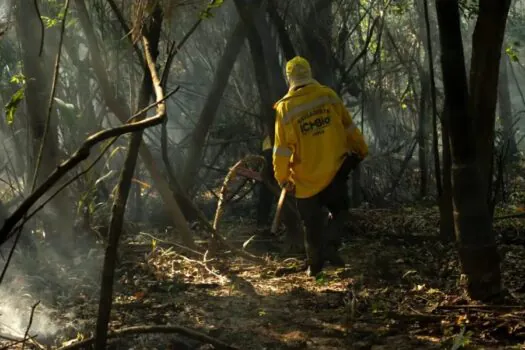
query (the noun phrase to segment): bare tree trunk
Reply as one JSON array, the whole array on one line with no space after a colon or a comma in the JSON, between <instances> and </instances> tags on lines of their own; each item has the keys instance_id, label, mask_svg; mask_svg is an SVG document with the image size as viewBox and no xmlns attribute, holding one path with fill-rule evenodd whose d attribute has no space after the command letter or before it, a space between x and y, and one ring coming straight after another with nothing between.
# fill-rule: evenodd
<instances>
[{"instance_id":1,"label":"bare tree trunk","mask_svg":"<svg viewBox=\"0 0 525 350\"><path fill-rule=\"evenodd\" d=\"M280 43L282 49L286 60L290 60L296 55L296 51L288 33L286 29L285 22L283 18L279 14L278 9L276 4L276 0L269 0L268 5L268 13L272 22L273 22L277 29Z\"/></svg>"},{"instance_id":2,"label":"bare tree trunk","mask_svg":"<svg viewBox=\"0 0 525 350\"><path fill-rule=\"evenodd\" d=\"M503 128L503 133L504 147L506 147L506 156L514 158L518 151L514 130L515 130L513 116L509 87L508 70L509 59L504 53L500 65L499 88L498 90L499 94L499 112Z\"/></svg>"},{"instance_id":3,"label":"bare tree trunk","mask_svg":"<svg viewBox=\"0 0 525 350\"><path fill-rule=\"evenodd\" d=\"M420 99L418 115L419 113L418 124L418 153L420 173L420 188L419 195L422 199L427 195L428 187L428 178L429 176L427 154L428 156L427 141L427 134L428 136L427 127L428 123L427 118L429 110L428 106L429 94L429 81L427 73L425 69L421 69L420 72L421 89L419 99Z\"/></svg>"},{"instance_id":4,"label":"bare tree trunk","mask_svg":"<svg viewBox=\"0 0 525 350\"><path fill-rule=\"evenodd\" d=\"M47 135L45 135L46 121L46 113L51 92L53 72L53 59L57 52L49 52L48 47L56 47L56 29L47 31L44 40L42 54L40 55L41 28L37 12L33 2L25 1L18 4L16 12L16 16L22 49L23 73L26 80L25 102L31 139L31 154L27 176L29 181L25 183L31 184L37 165L37 159L42 142L45 141L42 151L42 156L35 185L39 185L53 172L60 161L60 153L58 139L56 114L52 113ZM50 234L50 239L55 240L54 244L61 245L70 242L73 225L73 214L72 207L67 199L68 189L56 196L50 203L50 207L54 210L54 215L46 220L46 224L50 224L53 229L54 233L60 233L60 237L54 234ZM26 186L27 191L31 191L31 186ZM64 252L68 252L64 245Z\"/></svg>"},{"instance_id":5,"label":"bare tree trunk","mask_svg":"<svg viewBox=\"0 0 525 350\"><path fill-rule=\"evenodd\" d=\"M264 127L273 141L274 137L274 115L272 105L271 91L268 74L267 65L261 38L255 25L254 15L258 9L260 1L256 1L253 5L244 0L234 0L235 5L246 30L251 55L258 89L260 98L262 120Z\"/></svg>"},{"instance_id":6,"label":"bare tree trunk","mask_svg":"<svg viewBox=\"0 0 525 350\"><path fill-rule=\"evenodd\" d=\"M110 84L97 42L96 36L88 15L84 0L74 0L78 11L78 18L87 38L92 63L107 106L123 124L127 122L129 107L122 97L113 95L116 90ZM159 170L149 149L143 143L140 147L140 155L153 180L155 186L163 200L167 211L169 211L171 217L181 236L183 242L190 248L196 248L191 232L184 216L172 192L168 183Z\"/></svg>"},{"instance_id":7,"label":"bare tree trunk","mask_svg":"<svg viewBox=\"0 0 525 350\"><path fill-rule=\"evenodd\" d=\"M108 328L112 304L114 274L116 265L118 245L122 231L125 209L131 186L131 181L136 165L140 146L142 139L143 130L131 134L128 152L125 161L120 177L114 202L113 202L111 219L109 227L108 240L104 261L99 306L95 338L95 349L102 350L106 348ZM145 31L144 50L150 53L145 52L147 59L149 68L145 67L144 75L139 99L138 110L145 108L148 104L153 88L153 80L154 75L157 89L161 89L159 80L155 75L155 63L158 55L158 46L160 34L162 26L162 12L158 5L153 12L149 29ZM144 114L137 119L144 119ZM157 95L157 100L161 97Z\"/></svg>"},{"instance_id":8,"label":"bare tree trunk","mask_svg":"<svg viewBox=\"0 0 525 350\"><path fill-rule=\"evenodd\" d=\"M33 159L31 166L32 171L36 163L36 159L44 133L46 118L44 111L47 110L47 104L51 87L51 76L52 66L47 58L47 53L39 56L39 45L36 44L40 42L40 28L38 16L32 2L26 1L18 4L16 11L19 35L21 39L23 68L23 72L27 82L25 96L26 105L31 128ZM40 175L37 180L37 185L50 174L58 163L58 145L56 127L52 127L51 128L45 144ZM29 178L34 174L30 173ZM56 126L56 120L53 121Z\"/></svg>"},{"instance_id":9,"label":"bare tree trunk","mask_svg":"<svg viewBox=\"0 0 525 350\"><path fill-rule=\"evenodd\" d=\"M287 84L280 61L279 62L278 46L284 47L284 45L279 42L282 41L290 41L287 31L281 34L278 29L278 33L273 35L271 25L267 21L265 17L265 12L257 11L253 13L255 25L260 36L264 51L265 58L269 75L270 90L270 94L272 102L275 102L285 95L288 89ZM286 38L282 40L281 36L286 36ZM269 2L268 8L273 5ZM288 55L285 59L290 59L294 56L288 58ZM291 42L285 45L292 45ZM269 8L268 13L272 11Z\"/></svg>"},{"instance_id":10,"label":"bare tree trunk","mask_svg":"<svg viewBox=\"0 0 525 350\"><path fill-rule=\"evenodd\" d=\"M335 81L335 68L331 51L332 45L332 26L333 22L332 7L333 0L316 0L311 7L307 18L301 25L301 35L305 44L305 48L311 63L314 77L322 84L324 84L336 90Z\"/></svg>"},{"instance_id":11,"label":"bare tree trunk","mask_svg":"<svg viewBox=\"0 0 525 350\"><path fill-rule=\"evenodd\" d=\"M421 199L427 195L429 174L427 157L429 153L427 148L428 144L428 117L430 109L430 105L431 97L429 89L430 85L429 66L430 59L429 54L429 37L427 30L428 14L426 10L427 1L415 0L415 5L418 15L418 33L420 42L423 44L423 61L421 65L418 61L420 80L420 85L418 131L418 153L420 173L420 194Z\"/></svg>"},{"instance_id":12,"label":"bare tree trunk","mask_svg":"<svg viewBox=\"0 0 525 350\"><path fill-rule=\"evenodd\" d=\"M450 136L450 117L446 101L442 117L441 131L442 141L442 157L443 163L442 186L442 191L439 197L440 223L440 237L443 242L454 242L455 232L453 210L452 190L451 163Z\"/></svg>"},{"instance_id":13,"label":"bare tree trunk","mask_svg":"<svg viewBox=\"0 0 525 350\"><path fill-rule=\"evenodd\" d=\"M218 64L214 79L198 121L196 126L191 135L189 149L181 181L182 188L188 191L193 185L199 170L202 158L204 145L210 128L213 122L222 97L227 85L233 66L246 38L246 28L242 20L239 20L235 26L227 43L222 56Z\"/></svg>"},{"instance_id":14,"label":"bare tree trunk","mask_svg":"<svg viewBox=\"0 0 525 350\"><path fill-rule=\"evenodd\" d=\"M499 58L510 0L495 2L488 0L481 0L479 14L473 39L471 82L472 91L469 97L461 32L458 2L443 0L437 0L436 5L439 27L442 58L441 60L445 95L450 114L450 129L452 164L453 198L455 213L455 224L459 254L463 273L466 277L467 290L471 298L485 300L498 295L502 292L500 265L500 259L497 249L487 197L489 185L487 178L488 171L487 160L492 158L493 125L491 111L494 112L497 93L497 81L499 66ZM479 110L482 105L487 111ZM486 147L488 142L492 143L490 147Z\"/></svg>"},{"instance_id":15,"label":"bare tree trunk","mask_svg":"<svg viewBox=\"0 0 525 350\"><path fill-rule=\"evenodd\" d=\"M493 171L495 115L498 88L499 70L503 41L507 18L511 0L492 1L488 0L481 0L479 6L479 12L472 39L472 50L469 87L470 93L469 111L474 119L474 126L477 137L477 150L478 166L484 181L489 185L481 187L488 204L492 202L492 193Z\"/></svg>"}]
</instances>

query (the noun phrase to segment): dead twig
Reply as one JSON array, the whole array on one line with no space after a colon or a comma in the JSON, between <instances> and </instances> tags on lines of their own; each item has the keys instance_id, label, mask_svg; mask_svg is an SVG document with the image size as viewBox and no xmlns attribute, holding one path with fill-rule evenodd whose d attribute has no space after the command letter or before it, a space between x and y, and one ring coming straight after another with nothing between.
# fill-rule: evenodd
<instances>
[{"instance_id":1,"label":"dead twig","mask_svg":"<svg viewBox=\"0 0 525 350\"><path fill-rule=\"evenodd\" d=\"M139 235L143 235L148 236L153 239L159 242L175 246L192 253L198 255L204 255L204 254L198 251L192 249L183 245L178 243L165 240L158 238L148 233L144 232L139 232Z\"/></svg>"},{"instance_id":2,"label":"dead twig","mask_svg":"<svg viewBox=\"0 0 525 350\"><path fill-rule=\"evenodd\" d=\"M213 345L216 349L227 350L238 350L238 348L234 347L200 332L182 326L160 325L155 325L149 326L143 325L145 326L133 326L120 329L109 333L107 338L116 338L129 335L160 333L168 334L177 333L199 341ZM59 350L72 350L83 349L93 344L94 339L93 337L58 349Z\"/></svg>"},{"instance_id":3,"label":"dead twig","mask_svg":"<svg viewBox=\"0 0 525 350\"><path fill-rule=\"evenodd\" d=\"M32 306L29 320L28 324L26 328L24 336L24 340L22 344L22 350L25 348L25 344L28 338L29 331L32 325L33 320L35 311L37 306L40 304L40 300L39 300Z\"/></svg>"}]
</instances>

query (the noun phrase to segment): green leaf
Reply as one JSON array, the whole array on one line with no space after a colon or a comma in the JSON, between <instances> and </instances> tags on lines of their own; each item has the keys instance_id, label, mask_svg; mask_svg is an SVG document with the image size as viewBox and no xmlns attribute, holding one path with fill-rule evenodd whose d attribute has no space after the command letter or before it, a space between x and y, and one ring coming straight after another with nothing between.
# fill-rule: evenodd
<instances>
[{"instance_id":1,"label":"green leaf","mask_svg":"<svg viewBox=\"0 0 525 350\"><path fill-rule=\"evenodd\" d=\"M211 0L209 4L207 6L205 10L201 11L200 16L199 14L200 19L204 20L205 19L211 18L213 17L213 13L211 11L212 9L217 8L218 8L223 5L224 1L225 0Z\"/></svg>"},{"instance_id":2,"label":"green leaf","mask_svg":"<svg viewBox=\"0 0 525 350\"><path fill-rule=\"evenodd\" d=\"M208 5L208 9L215 8L217 8L221 6L222 4L223 6L224 0L212 0Z\"/></svg>"},{"instance_id":3,"label":"green leaf","mask_svg":"<svg viewBox=\"0 0 525 350\"><path fill-rule=\"evenodd\" d=\"M46 28L51 28L59 24L58 18L53 18L45 16L41 16L42 21L44 24Z\"/></svg>"},{"instance_id":4,"label":"green leaf","mask_svg":"<svg viewBox=\"0 0 525 350\"><path fill-rule=\"evenodd\" d=\"M25 84L25 77L22 73L18 73L14 75L13 75L10 80L10 83L17 84Z\"/></svg>"},{"instance_id":5,"label":"green leaf","mask_svg":"<svg viewBox=\"0 0 525 350\"><path fill-rule=\"evenodd\" d=\"M18 107L19 103L24 99L25 95L25 88L21 87L12 95L10 101L5 105L6 117L6 121L8 125L11 125L14 121L14 116Z\"/></svg>"},{"instance_id":6,"label":"green leaf","mask_svg":"<svg viewBox=\"0 0 525 350\"><path fill-rule=\"evenodd\" d=\"M212 18L213 16L213 15L208 9L206 10L201 11L200 16L199 14L199 18L203 20L205 19Z\"/></svg>"},{"instance_id":7,"label":"green leaf","mask_svg":"<svg viewBox=\"0 0 525 350\"><path fill-rule=\"evenodd\" d=\"M519 52L511 46L507 46L509 47L506 47L505 52L512 62L519 62L519 58L518 56Z\"/></svg>"}]
</instances>

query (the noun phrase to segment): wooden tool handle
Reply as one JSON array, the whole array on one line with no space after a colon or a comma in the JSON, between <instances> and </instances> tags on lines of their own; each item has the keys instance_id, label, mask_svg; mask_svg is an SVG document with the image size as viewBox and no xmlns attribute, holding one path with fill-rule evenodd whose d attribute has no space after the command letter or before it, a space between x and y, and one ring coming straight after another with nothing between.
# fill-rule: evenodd
<instances>
[{"instance_id":1,"label":"wooden tool handle","mask_svg":"<svg viewBox=\"0 0 525 350\"><path fill-rule=\"evenodd\" d=\"M286 188L283 187L281 191L274 218L271 228L271 233L275 234L277 231L279 223L280 215L284 202L287 192Z\"/></svg>"}]
</instances>

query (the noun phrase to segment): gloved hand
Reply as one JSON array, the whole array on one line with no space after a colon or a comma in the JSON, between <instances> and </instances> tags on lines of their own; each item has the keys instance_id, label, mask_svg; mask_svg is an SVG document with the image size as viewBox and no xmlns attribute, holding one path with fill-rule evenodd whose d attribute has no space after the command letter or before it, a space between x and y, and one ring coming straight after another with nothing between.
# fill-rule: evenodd
<instances>
[{"instance_id":1,"label":"gloved hand","mask_svg":"<svg viewBox=\"0 0 525 350\"><path fill-rule=\"evenodd\" d=\"M281 184L281 188L285 188L287 192L291 192L295 189L295 185L292 181L288 180Z\"/></svg>"},{"instance_id":2,"label":"gloved hand","mask_svg":"<svg viewBox=\"0 0 525 350\"><path fill-rule=\"evenodd\" d=\"M362 160L360 156L355 153L349 153L345 155L345 158L339 172L342 176L348 176L352 171L356 169L359 164Z\"/></svg>"},{"instance_id":3,"label":"gloved hand","mask_svg":"<svg viewBox=\"0 0 525 350\"><path fill-rule=\"evenodd\" d=\"M363 159L357 154L352 152L348 154L348 158L347 160L349 164L349 168L352 170L354 170L359 164Z\"/></svg>"}]
</instances>

